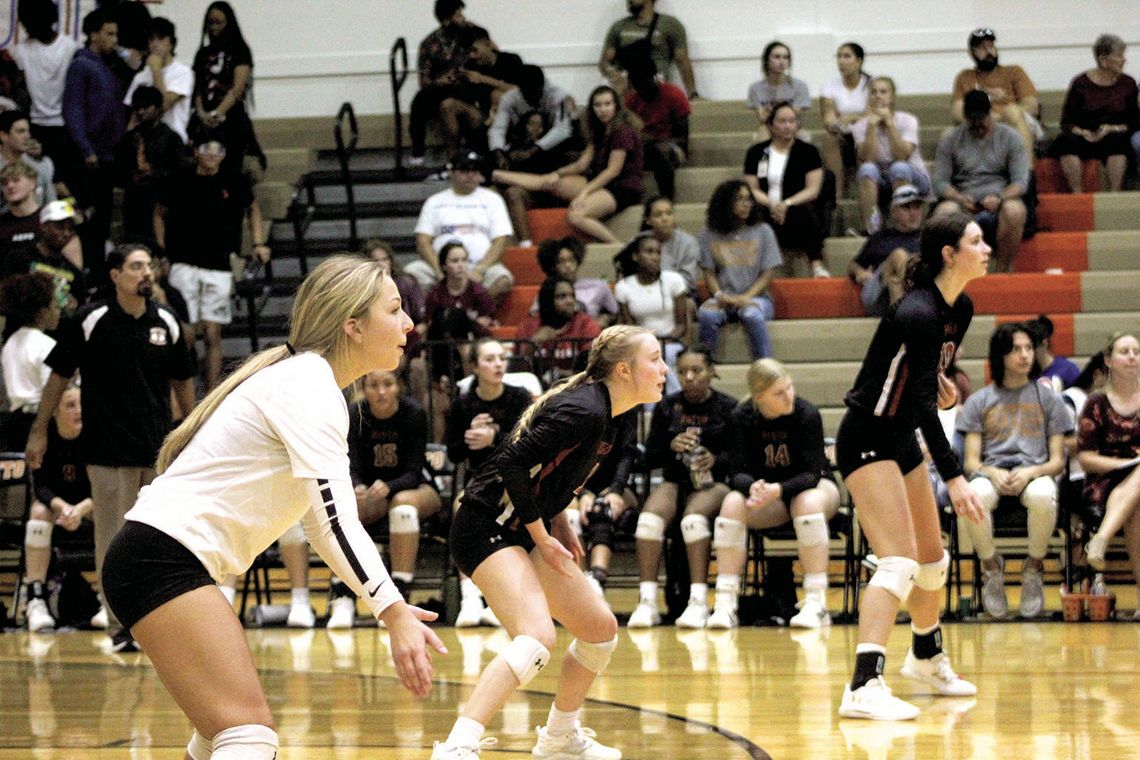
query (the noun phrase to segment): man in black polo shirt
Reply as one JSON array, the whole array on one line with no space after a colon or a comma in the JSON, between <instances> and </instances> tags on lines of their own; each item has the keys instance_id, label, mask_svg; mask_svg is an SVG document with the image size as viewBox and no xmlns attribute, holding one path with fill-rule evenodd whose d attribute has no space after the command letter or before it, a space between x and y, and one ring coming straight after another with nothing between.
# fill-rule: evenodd
<instances>
[{"instance_id":1,"label":"man in black polo shirt","mask_svg":"<svg viewBox=\"0 0 1140 760\"><path fill-rule=\"evenodd\" d=\"M903 184L894 190L890 210L890 225L871 234L858 254L848 265L848 274L861 288L861 298L865 313L869 316L884 316L891 305L903 296L906 265L910 258L919 252L920 236L925 207L923 196L913 184Z\"/></svg>"},{"instance_id":2,"label":"man in black polo shirt","mask_svg":"<svg viewBox=\"0 0 1140 760\"><path fill-rule=\"evenodd\" d=\"M125 512L133 506L139 490L155 477L154 463L161 444L172 425L170 390L172 386L183 410L194 407L194 367L177 318L169 309L150 300L153 283L151 252L142 245L130 244L118 246L107 257L107 266L114 288L114 298L89 304L60 329L57 343L45 362L52 369L26 448L27 461L34 470L40 466L45 449L48 422L65 388L78 369L82 376L82 403L84 411L84 449L94 502L96 572L101 575L103 557L112 538L123 524ZM134 650L134 642L111 613L108 628L115 651Z\"/></svg>"}]
</instances>

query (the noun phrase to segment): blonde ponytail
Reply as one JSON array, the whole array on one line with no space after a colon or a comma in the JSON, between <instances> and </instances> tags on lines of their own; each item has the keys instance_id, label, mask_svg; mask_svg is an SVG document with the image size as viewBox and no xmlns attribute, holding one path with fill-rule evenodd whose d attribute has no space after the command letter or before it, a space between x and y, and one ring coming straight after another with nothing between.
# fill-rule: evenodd
<instances>
[{"instance_id":1,"label":"blonde ponytail","mask_svg":"<svg viewBox=\"0 0 1140 760\"><path fill-rule=\"evenodd\" d=\"M365 319L371 305L379 294L384 277L388 276L378 263L361 255L338 254L326 258L308 275L297 290L290 317L290 333L287 345L266 349L251 356L206 397L180 425L167 436L158 454L156 469L160 474L167 469L226 398L237 386L259 371L287 358L294 352L315 352L332 362L339 360L348 350L348 340L343 326L348 319Z\"/></svg>"}]
</instances>

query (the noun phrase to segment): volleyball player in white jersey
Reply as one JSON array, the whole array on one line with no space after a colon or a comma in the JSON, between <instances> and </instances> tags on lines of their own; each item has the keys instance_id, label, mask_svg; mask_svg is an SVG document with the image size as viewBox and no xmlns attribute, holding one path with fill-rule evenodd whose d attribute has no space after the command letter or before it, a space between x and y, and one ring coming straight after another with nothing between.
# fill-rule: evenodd
<instances>
[{"instance_id":1,"label":"volleyball player in white jersey","mask_svg":"<svg viewBox=\"0 0 1140 760\"><path fill-rule=\"evenodd\" d=\"M427 695L432 681L431 649L447 652L439 638L421 622L436 616L405 604L358 519L347 450L349 415L341 390L371 370L396 368L411 322L403 311L395 282L373 261L357 257L333 256L316 267L299 288L292 311L289 343L255 354L213 391L165 441L156 464L160 476L142 492L108 551L102 578L105 598L151 660L162 681L196 728L186 754L190 760L273 760L278 744L270 709L238 619L215 584L227 574L245 572L256 556L299 519L316 551L388 627L398 678L415 695Z\"/></svg>"}]
</instances>

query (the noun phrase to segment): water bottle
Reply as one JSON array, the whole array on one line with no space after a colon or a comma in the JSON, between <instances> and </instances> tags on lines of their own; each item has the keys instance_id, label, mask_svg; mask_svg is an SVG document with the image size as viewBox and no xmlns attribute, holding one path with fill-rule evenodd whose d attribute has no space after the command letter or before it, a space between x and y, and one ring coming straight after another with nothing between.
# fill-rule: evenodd
<instances>
[{"instance_id":1,"label":"water bottle","mask_svg":"<svg viewBox=\"0 0 1140 760\"><path fill-rule=\"evenodd\" d=\"M1096 573L1090 587L1090 593L1095 596L1100 596L1107 595L1107 589L1103 573Z\"/></svg>"},{"instance_id":2,"label":"water bottle","mask_svg":"<svg viewBox=\"0 0 1140 760\"><path fill-rule=\"evenodd\" d=\"M704 455L710 453L709 450L698 442L687 453L682 455L683 460L689 467L691 483L694 490L704 490L713 486L713 478L710 470L697 467L696 462Z\"/></svg>"}]
</instances>

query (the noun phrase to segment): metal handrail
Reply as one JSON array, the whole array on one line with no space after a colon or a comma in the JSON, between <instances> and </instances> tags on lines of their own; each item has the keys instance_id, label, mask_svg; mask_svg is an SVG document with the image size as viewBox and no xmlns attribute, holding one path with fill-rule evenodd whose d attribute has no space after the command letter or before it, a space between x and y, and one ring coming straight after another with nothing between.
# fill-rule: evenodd
<instances>
[{"instance_id":1,"label":"metal handrail","mask_svg":"<svg viewBox=\"0 0 1140 760\"><path fill-rule=\"evenodd\" d=\"M403 125L399 94L409 74L407 46L405 38L401 37L394 42L389 55L389 71L393 102L395 163L395 176L398 180L403 178L404 174L403 159ZM397 66L397 56L399 56L399 66Z\"/></svg>"},{"instance_id":2,"label":"metal handrail","mask_svg":"<svg viewBox=\"0 0 1140 760\"><path fill-rule=\"evenodd\" d=\"M345 189L350 230L350 248L354 250L358 248L360 243L357 231L357 220L355 196L350 168L351 159L356 149L359 138L358 124L353 107L350 102L344 102L338 111L334 125L334 139L341 172L341 178ZM346 142L344 131L346 119L350 134Z\"/></svg>"}]
</instances>

